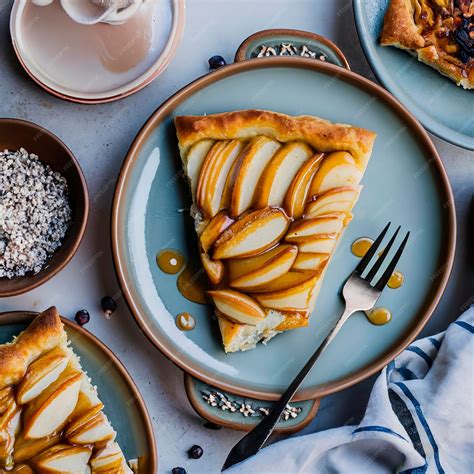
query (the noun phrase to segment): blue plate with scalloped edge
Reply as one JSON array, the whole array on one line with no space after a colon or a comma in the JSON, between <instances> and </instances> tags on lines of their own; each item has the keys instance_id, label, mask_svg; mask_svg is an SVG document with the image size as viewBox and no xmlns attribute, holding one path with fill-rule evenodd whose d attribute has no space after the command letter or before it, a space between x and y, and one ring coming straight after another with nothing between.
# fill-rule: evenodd
<instances>
[{"instance_id":1,"label":"blue plate with scalloped edge","mask_svg":"<svg viewBox=\"0 0 474 474\"><path fill-rule=\"evenodd\" d=\"M469 150L474 150L474 90L464 90L448 78L443 76L434 69L420 62L405 51L392 47L382 47L379 43L385 13L390 0L353 0L353 6L356 26L361 44L374 73L380 82L406 106L428 130L442 139Z\"/></svg>"}]
</instances>

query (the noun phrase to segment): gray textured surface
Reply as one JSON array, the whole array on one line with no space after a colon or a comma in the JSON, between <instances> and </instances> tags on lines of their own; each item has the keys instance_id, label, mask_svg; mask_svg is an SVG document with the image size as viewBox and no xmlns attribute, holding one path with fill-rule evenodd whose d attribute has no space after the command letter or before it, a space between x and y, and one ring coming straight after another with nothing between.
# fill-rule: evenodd
<instances>
[{"instance_id":1,"label":"gray textured surface","mask_svg":"<svg viewBox=\"0 0 474 474\"><path fill-rule=\"evenodd\" d=\"M122 300L110 321L104 318L99 306L100 298L106 294L113 295L119 291L113 270L109 241L109 213L116 177L125 154L133 138L150 114L170 95L195 78L207 72L207 58L214 54L221 54L231 62L236 48L249 34L265 28L284 27L313 31L327 36L335 41L347 56L353 70L373 79L358 42L350 0L272 0L272 8L267 0L241 0L238 9L234 0L188 0L185 34L176 56L166 71L152 84L133 96L112 104L93 106L71 104L50 96L31 81L21 68L11 48L8 25L11 0L0 0L0 116L23 118L40 124L59 136L75 153L84 170L91 194L91 214L85 238L77 254L66 269L43 286L23 296L0 300L0 311L19 309L40 310L52 304L56 304L63 314L72 318L78 309L87 308L91 314L89 329L111 347L131 373L144 396L153 421L158 443L160 472L169 472L173 466L181 465L191 472L218 472L227 452L241 435L230 430L212 431L205 429L188 404L183 388L181 372L156 350L139 331ZM423 333L430 334L441 331L469 304L474 302L474 262L472 213L469 221L469 211L474 190L474 154L434 138L434 142L446 166L455 195L458 221L458 245L453 274L443 299ZM368 380L340 393L323 400L318 416L303 432L310 432L356 421L363 412L372 381ZM185 451L195 442L204 448L204 455L199 461L188 461Z\"/></svg>"}]
</instances>

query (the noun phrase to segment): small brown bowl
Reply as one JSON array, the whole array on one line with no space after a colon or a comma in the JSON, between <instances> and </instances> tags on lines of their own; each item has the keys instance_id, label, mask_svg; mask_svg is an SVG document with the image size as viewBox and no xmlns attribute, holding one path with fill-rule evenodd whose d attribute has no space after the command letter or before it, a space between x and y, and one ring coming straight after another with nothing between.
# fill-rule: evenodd
<instances>
[{"instance_id":1,"label":"small brown bowl","mask_svg":"<svg viewBox=\"0 0 474 474\"><path fill-rule=\"evenodd\" d=\"M13 151L23 148L29 152L38 155L40 161L50 166L52 170L58 172L66 178L69 190L69 200L72 212L72 220L61 245L50 258L38 274L29 273L24 276L10 279L5 277L0 279L0 298L22 294L35 288L47 281L64 268L77 251L84 234L87 222L89 210L89 200L86 182L78 161L66 145L57 137L47 130L33 123L18 119L0 118L0 151L7 149Z\"/></svg>"}]
</instances>

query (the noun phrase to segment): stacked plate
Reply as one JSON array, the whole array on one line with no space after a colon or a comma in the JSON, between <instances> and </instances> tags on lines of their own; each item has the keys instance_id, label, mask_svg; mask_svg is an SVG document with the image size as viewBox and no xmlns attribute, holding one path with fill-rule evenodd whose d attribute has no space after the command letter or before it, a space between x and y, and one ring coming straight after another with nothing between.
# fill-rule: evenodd
<instances>
[{"instance_id":1,"label":"stacked plate","mask_svg":"<svg viewBox=\"0 0 474 474\"><path fill-rule=\"evenodd\" d=\"M85 26L72 20L63 9L57 0L46 7L38 6L29 1L16 0L12 9L10 27L13 46L20 62L29 76L48 92L70 101L88 103L102 103L120 99L140 90L156 78L166 67L173 57L182 35L184 27L184 0L173 0L145 2L134 16L125 23L113 26L103 23Z\"/></svg>"}]
</instances>

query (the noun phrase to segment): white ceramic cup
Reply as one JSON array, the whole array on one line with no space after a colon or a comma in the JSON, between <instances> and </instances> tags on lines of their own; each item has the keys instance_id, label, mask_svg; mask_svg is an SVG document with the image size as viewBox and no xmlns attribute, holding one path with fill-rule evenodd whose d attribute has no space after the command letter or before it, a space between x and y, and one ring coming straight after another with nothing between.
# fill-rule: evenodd
<instances>
[{"instance_id":1,"label":"white ceramic cup","mask_svg":"<svg viewBox=\"0 0 474 474\"><path fill-rule=\"evenodd\" d=\"M65 11L75 22L86 25L92 25L101 22L108 23L114 25L123 23L133 16L137 11L145 0L132 0L131 4L124 8L119 8L112 6L108 8L97 5L90 0L60 0L62 7ZM48 6L55 0L32 0L32 3L38 6Z\"/></svg>"}]
</instances>

